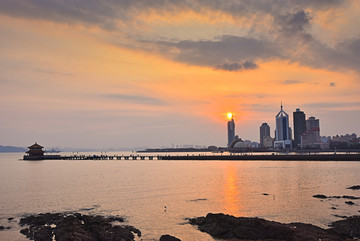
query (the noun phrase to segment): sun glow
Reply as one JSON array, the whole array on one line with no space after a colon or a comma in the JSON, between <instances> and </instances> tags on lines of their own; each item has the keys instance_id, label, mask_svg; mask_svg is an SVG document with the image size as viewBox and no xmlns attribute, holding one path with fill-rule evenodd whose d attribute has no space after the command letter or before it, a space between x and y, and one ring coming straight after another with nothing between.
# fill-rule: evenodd
<instances>
[{"instance_id":1,"label":"sun glow","mask_svg":"<svg viewBox=\"0 0 360 241\"><path fill-rule=\"evenodd\" d=\"M231 112L229 113L227 113L227 117L230 119L232 119L233 115Z\"/></svg>"}]
</instances>

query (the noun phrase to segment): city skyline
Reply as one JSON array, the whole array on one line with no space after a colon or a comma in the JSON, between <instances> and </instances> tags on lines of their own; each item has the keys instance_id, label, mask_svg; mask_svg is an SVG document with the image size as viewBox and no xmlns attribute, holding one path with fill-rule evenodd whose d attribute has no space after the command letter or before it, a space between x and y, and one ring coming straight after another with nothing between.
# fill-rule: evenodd
<instances>
[{"instance_id":1,"label":"city skyline","mask_svg":"<svg viewBox=\"0 0 360 241\"><path fill-rule=\"evenodd\" d=\"M265 122L275 131L274 117L282 100L289 114L299 108L309 116L314 116L321 120L321 135L326 136L359 133L360 113L360 31L357 24L360 20L360 4L358 0L308 1L289 0L282 2L272 0L266 1L208 1L192 0L183 2L153 1L100 1L91 2L79 0L75 3L60 1L15 1L5 0L0 2L0 106L2 111L0 121L0 145L27 146L36 141L47 146L77 147L81 148L136 147L143 146L154 147L189 144L227 146L226 113L233 112L236 125L235 132L240 138L259 141L259 126Z\"/></svg>"}]
</instances>

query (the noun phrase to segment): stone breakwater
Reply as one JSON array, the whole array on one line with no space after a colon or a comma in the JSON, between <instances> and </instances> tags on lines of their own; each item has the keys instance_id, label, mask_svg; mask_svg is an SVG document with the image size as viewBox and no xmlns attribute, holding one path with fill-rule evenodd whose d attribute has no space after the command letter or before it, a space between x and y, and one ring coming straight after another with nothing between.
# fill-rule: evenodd
<instances>
[{"instance_id":1,"label":"stone breakwater","mask_svg":"<svg viewBox=\"0 0 360 241\"><path fill-rule=\"evenodd\" d=\"M360 237L360 216L356 216L350 217L344 220L337 221L332 223L329 229L324 229L310 224L296 223L285 224L258 218L254 218L236 217L220 213L216 214L209 213L206 217L200 217L189 219L190 223L197 226L200 231L208 233L214 238L223 239L239 240L284 241L342 241L358 240L357 237Z\"/></svg>"}]
</instances>

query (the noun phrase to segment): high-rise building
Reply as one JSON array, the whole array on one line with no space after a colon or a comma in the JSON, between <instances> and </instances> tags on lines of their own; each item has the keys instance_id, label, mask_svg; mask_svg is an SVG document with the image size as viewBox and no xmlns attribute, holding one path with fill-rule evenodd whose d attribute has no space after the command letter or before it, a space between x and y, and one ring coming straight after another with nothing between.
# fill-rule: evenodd
<instances>
[{"instance_id":1,"label":"high-rise building","mask_svg":"<svg viewBox=\"0 0 360 241\"><path fill-rule=\"evenodd\" d=\"M289 131L289 117L287 113L283 110L283 107L281 103L281 108L280 112L276 115L276 128L275 137L274 148L283 149L291 149L292 143Z\"/></svg>"},{"instance_id":2,"label":"high-rise building","mask_svg":"<svg viewBox=\"0 0 360 241\"><path fill-rule=\"evenodd\" d=\"M227 122L228 141L228 147L229 149L231 144L235 139L235 123L233 118L232 115L227 116L232 119Z\"/></svg>"},{"instance_id":3,"label":"high-rise building","mask_svg":"<svg viewBox=\"0 0 360 241\"><path fill-rule=\"evenodd\" d=\"M264 147L264 138L266 137L270 137L270 126L266 123L262 123L262 125L260 127L260 146L263 147Z\"/></svg>"},{"instance_id":4,"label":"high-rise building","mask_svg":"<svg viewBox=\"0 0 360 241\"><path fill-rule=\"evenodd\" d=\"M310 117L310 118L306 120L306 130L301 136L301 146L304 148L310 147L313 148L321 148L322 142L321 143L320 130L319 119L315 119L315 117Z\"/></svg>"},{"instance_id":5,"label":"high-rise building","mask_svg":"<svg viewBox=\"0 0 360 241\"><path fill-rule=\"evenodd\" d=\"M306 130L306 125L305 116L304 112L297 108L295 113L294 111L293 113L293 117L294 135L294 141L295 147L297 147L301 145L301 136Z\"/></svg>"}]
</instances>

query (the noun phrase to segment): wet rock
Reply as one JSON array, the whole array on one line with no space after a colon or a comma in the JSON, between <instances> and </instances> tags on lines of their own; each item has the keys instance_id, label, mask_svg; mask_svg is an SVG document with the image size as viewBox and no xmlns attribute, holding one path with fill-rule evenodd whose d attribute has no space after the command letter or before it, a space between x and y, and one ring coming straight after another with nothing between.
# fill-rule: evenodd
<instances>
[{"instance_id":1,"label":"wet rock","mask_svg":"<svg viewBox=\"0 0 360 241\"><path fill-rule=\"evenodd\" d=\"M270 195L267 193L262 193L262 195L266 196Z\"/></svg>"},{"instance_id":2,"label":"wet rock","mask_svg":"<svg viewBox=\"0 0 360 241\"><path fill-rule=\"evenodd\" d=\"M346 189L359 190L360 190L360 185L357 185L349 187Z\"/></svg>"},{"instance_id":3,"label":"wet rock","mask_svg":"<svg viewBox=\"0 0 360 241\"><path fill-rule=\"evenodd\" d=\"M322 194L316 194L318 195L313 195L314 198L325 199L327 198L327 196Z\"/></svg>"},{"instance_id":4,"label":"wet rock","mask_svg":"<svg viewBox=\"0 0 360 241\"><path fill-rule=\"evenodd\" d=\"M353 200L360 199L360 197L351 196L345 195L343 196L342 197L342 198L347 199L352 199Z\"/></svg>"},{"instance_id":5,"label":"wet rock","mask_svg":"<svg viewBox=\"0 0 360 241\"><path fill-rule=\"evenodd\" d=\"M341 240L340 236L336 233L328 231L310 224L296 223L286 224L278 223L280 222L269 221L259 218L250 218L238 217L222 214L213 214L209 213L204 219L204 217L189 219L190 223L198 226L199 230L209 234L215 238L224 239L256 240L282 240L305 241L316 241L320 240L336 241Z\"/></svg>"},{"instance_id":6,"label":"wet rock","mask_svg":"<svg viewBox=\"0 0 360 241\"><path fill-rule=\"evenodd\" d=\"M11 217L10 217L9 216L8 221L11 221L15 218Z\"/></svg>"},{"instance_id":7,"label":"wet rock","mask_svg":"<svg viewBox=\"0 0 360 241\"><path fill-rule=\"evenodd\" d=\"M29 225L29 227L23 228L20 232L30 239L37 241L52 241L54 237L56 241L66 241L70 240L83 241L116 241L120 240L129 241L134 240L134 233L140 237L142 232L134 227L126 225L114 225L125 221L120 217L104 217L99 215L95 216L87 215L83 215L79 213L71 214L64 214L60 213L52 214L48 213L46 214L42 214L26 217L20 219L20 226Z\"/></svg>"},{"instance_id":8,"label":"wet rock","mask_svg":"<svg viewBox=\"0 0 360 241\"><path fill-rule=\"evenodd\" d=\"M351 201L346 201L345 203L349 205L354 205L355 203Z\"/></svg>"},{"instance_id":9,"label":"wet rock","mask_svg":"<svg viewBox=\"0 0 360 241\"><path fill-rule=\"evenodd\" d=\"M4 226L0 226L0 230L4 230L6 228Z\"/></svg>"},{"instance_id":10,"label":"wet rock","mask_svg":"<svg viewBox=\"0 0 360 241\"><path fill-rule=\"evenodd\" d=\"M353 217L348 217L348 218L344 220L340 220L332 223L333 224L330 224L331 229L329 230L335 233L344 237L350 237L348 238L356 237L360 237L360 216L351 216Z\"/></svg>"},{"instance_id":11,"label":"wet rock","mask_svg":"<svg viewBox=\"0 0 360 241\"><path fill-rule=\"evenodd\" d=\"M162 235L159 240L160 241L181 241L181 240L173 236L166 234L168 235Z\"/></svg>"}]
</instances>

